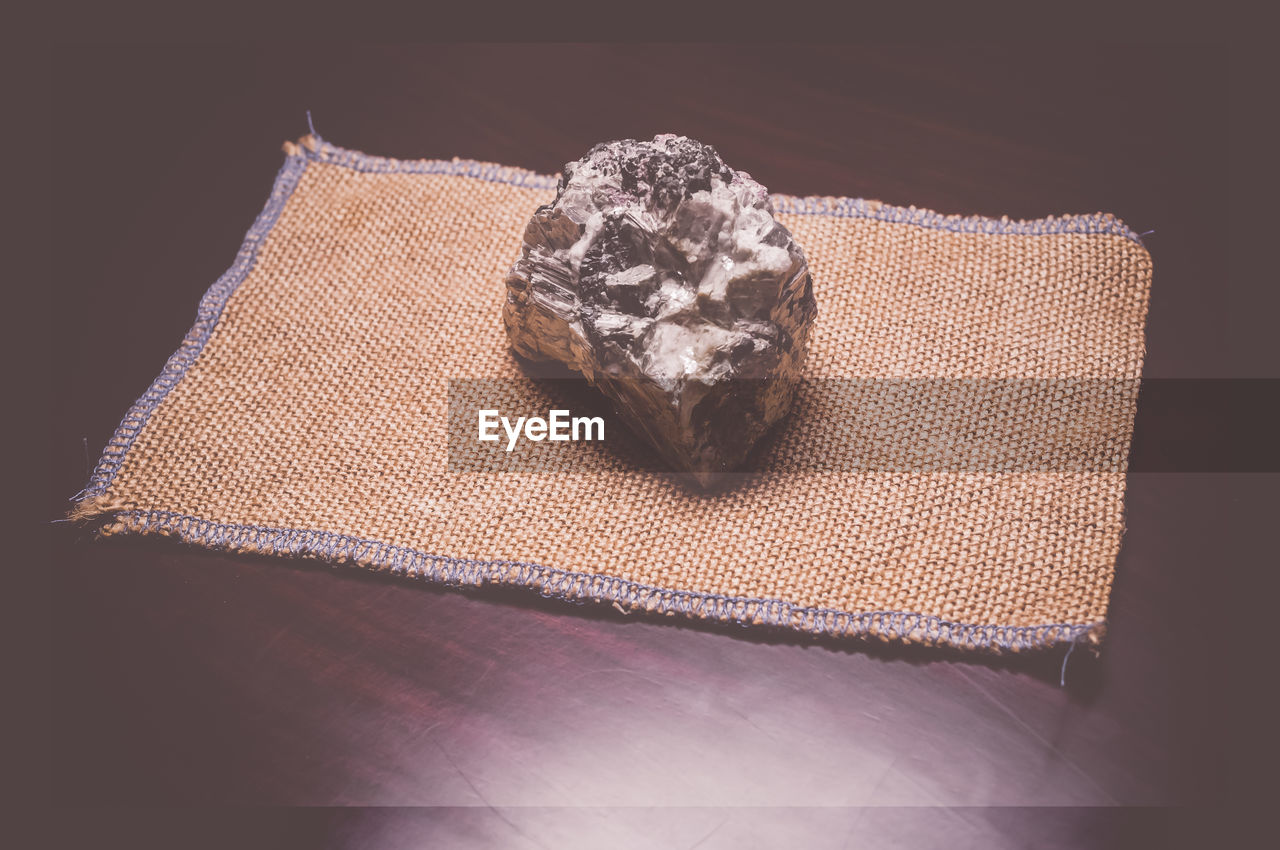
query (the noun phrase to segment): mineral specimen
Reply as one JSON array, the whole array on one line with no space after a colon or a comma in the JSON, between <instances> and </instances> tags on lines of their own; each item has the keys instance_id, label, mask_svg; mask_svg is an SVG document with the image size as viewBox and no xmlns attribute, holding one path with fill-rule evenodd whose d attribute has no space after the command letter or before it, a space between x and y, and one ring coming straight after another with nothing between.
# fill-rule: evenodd
<instances>
[{"instance_id":1,"label":"mineral specimen","mask_svg":"<svg viewBox=\"0 0 1280 850\"><path fill-rule=\"evenodd\" d=\"M661 134L650 141L623 140L596 145L583 159L565 165L554 202L537 208L525 231L521 254L506 279L505 327L514 352L533 361L555 360L580 373L611 400L628 426L651 442L671 469L690 472L704 485L741 464L754 444L788 412L793 400L817 308L805 254L773 213L766 187L726 165L713 148L685 137Z\"/></svg>"}]
</instances>

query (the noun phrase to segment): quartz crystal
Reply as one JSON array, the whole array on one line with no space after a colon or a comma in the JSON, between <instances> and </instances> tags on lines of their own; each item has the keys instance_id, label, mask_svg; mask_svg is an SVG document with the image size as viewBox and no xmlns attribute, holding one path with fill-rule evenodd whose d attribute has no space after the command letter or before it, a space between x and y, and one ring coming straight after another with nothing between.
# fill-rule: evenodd
<instances>
[{"instance_id":1,"label":"quartz crystal","mask_svg":"<svg viewBox=\"0 0 1280 850\"><path fill-rule=\"evenodd\" d=\"M660 135L649 141L623 140L596 145L583 159L565 165L554 202L537 208L525 231L521 255L506 278L505 326L513 351L530 360L558 362L581 374L612 401L624 423L651 443L672 470L692 473L702 485L740 466L755 443L788 412L794 397L817 309L805 254L787 229L774 218L767 190L748 175L728 167L712 147L682 136Z\"/></svg>"}]
</instances>

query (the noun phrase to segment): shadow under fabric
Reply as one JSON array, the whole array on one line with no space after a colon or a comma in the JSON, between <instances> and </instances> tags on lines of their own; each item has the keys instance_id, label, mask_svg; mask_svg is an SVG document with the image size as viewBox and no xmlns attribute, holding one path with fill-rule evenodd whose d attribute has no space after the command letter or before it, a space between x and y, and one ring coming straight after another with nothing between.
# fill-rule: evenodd
<instances>
[{"instance_id":1,"label":"shadow under fabric","mask_svg":"<svg viewBox=\"0 0 1280 850\"><path fill-rule=\"evenodd\" d=\"M953 217L855 199L772 197L776 211L808 254L819 310L798 405L744 486L706 495L605 452L582 453L563 471L453 472L447 430L450 381L500 381L533 409L545 401L509 352L501 320L503 283L533 209L553 198L555 177L469 161L397 161L344 150L311 135L291 144L270 196L230 269L205 293L195 324L152 386L124 417L71 515L105 534L163 534L215 549L317 558L446 583L522 585L551 596L614 602L629 609L838 635L867 635L970 649L1022 649L1101 639L1122 529L1125 477L1141 361L1152 262L1138 237L1111 215L1015 220Z\"/></svg>"}]
</instances>

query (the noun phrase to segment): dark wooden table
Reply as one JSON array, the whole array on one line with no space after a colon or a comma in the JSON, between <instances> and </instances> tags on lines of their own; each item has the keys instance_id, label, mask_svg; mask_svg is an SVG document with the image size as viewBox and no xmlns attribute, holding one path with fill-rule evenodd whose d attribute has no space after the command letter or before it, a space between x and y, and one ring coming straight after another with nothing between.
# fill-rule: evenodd
<instances>
[{"instance_id":1,"label":"dark wooden table","mask_svg":"<svg viewBox=\"0 0 1280 850\"><path fill-rule=\"evenodd\" d=\"M1094 807L1199 806L1220 800L1226 739L1219 687L1236 672L1205 633L1221 602L1221 554L1205 530L1243 506L1267 504L1268 477L1141 471L1130 476L1126 536L1118 565L1108 641L1100 658L1074 653L1061 688L1062 652L997 659L858 643L828 644L755 632L626 617L609 608L548 602L522 591L455 592L307 563L222 555L152 540L91 541L71 525L52 526L52 775L65 822L108 835L139 809L199 836L243 822L255 837L308 836L312 846L689 846L926 847L943 833L952 847L1095 846L1125 811ZM55 61L55 285L52 517L61 516L127 406L143 391L187 330L202 292L229 264L281 164L280 142L306 132L305 109L329 141L397 157L470 157L552 172L599 140L674 131L702 139L776 192L862 196L945 211L1019 217L1110 211L1144 232L1155 263L1146 375L1165 379L1259 374L1253 352L1228 332L1224 270L1228 107L1225 55L1200 48L971 49L440 46L408 48L61 48ZM378 811L286 807L399 806Z\"/></svg>"}]
</instances>

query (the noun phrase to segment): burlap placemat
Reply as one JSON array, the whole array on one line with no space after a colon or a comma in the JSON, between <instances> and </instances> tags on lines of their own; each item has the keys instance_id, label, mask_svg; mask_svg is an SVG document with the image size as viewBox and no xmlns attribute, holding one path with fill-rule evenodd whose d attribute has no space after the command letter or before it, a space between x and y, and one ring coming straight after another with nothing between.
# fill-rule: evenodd
<instances>
[{"instance_id":1,"label":"burlap placemat","mask_svg":"<svg viewBox=\"0 0 1280 850\"><path fill-rule=\"evenodd\" d=\"M231 267L203 297L194 327L111 439L72 515L107 534L164 534L212 548L319 558L449 583L522 585L555 597L611 601L623 608L840 635L870 635L968 648L1017 649L1101 638L1121 531L1126 470L1152 264L1138 237L1108 215L1020 221L952 217L855 199L774 197L775 207L809 256L820 311L798 407L744 485L705 495L606 451L580 452L561 469L461 470L451 468L447 421L451 386L490 381L540 407L546 400L509 353L502 325L503 281L532 210L554 196L555 177L466 161L400 161L363 155L310 136L291 144L268 201Z\"/></svg>"}]
</instances>

